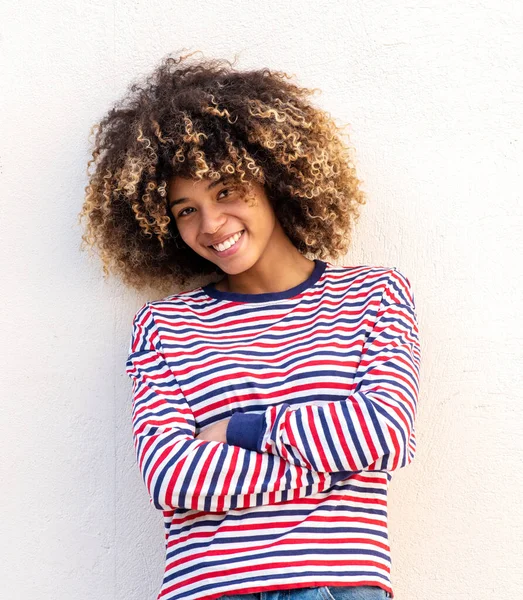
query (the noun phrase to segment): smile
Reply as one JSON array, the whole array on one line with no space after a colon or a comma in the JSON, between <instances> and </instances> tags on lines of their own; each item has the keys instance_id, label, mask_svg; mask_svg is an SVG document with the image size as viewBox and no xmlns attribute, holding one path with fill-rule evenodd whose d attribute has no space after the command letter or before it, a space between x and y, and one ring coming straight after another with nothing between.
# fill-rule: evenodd
<instances>
[{"instance_id":1,"label":"smile","mask_svg":"<svg viewBox=\"0 0 523 600\"><path fill-rule=\"evenodd\" d=\"M239 241L243 236L244 230L234 235L230 238L224 242L210 247L212 249L220 256L226 256L233 253L236 249L238 245Z\"/></svg>"}]
</instances>

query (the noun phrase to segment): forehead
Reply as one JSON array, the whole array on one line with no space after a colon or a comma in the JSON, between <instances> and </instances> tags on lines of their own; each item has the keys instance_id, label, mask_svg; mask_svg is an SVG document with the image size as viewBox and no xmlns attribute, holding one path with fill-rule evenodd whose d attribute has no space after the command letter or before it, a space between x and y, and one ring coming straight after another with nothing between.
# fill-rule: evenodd
<instances>
[{"instance_id":1,"label":"forehead","mask_svg":"<svg viewBox=\"0 0 523 600\"><path fill-rule=\"evenodd\" d=\"M223 182L224 178L216 180L206 178L201 180L197 179L175 176L169 182L168 188L171 193L188 193L201 192L210 189Z\"/></svg>"}]
</instances>

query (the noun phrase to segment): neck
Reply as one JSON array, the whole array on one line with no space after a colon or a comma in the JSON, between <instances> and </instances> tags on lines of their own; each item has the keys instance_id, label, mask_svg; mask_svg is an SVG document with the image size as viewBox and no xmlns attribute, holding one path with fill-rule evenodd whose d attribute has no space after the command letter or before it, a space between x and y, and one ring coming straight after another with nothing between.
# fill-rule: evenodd
<instances>
[{"instance_id":1,"label":"neck","mask_svg":"<svg viewBox=\"0 0 523 600\"><path fill-rule=\"evenodd\" d=\"M298 285L307 279L312 273L315 265L314 261L308 259L299 252L279 225L262 255L254 265L245 271L237 274L229 274L216 285L218 290L232 293L255 294L271 293L284 291Z\"/></svg>"}]
</instances>

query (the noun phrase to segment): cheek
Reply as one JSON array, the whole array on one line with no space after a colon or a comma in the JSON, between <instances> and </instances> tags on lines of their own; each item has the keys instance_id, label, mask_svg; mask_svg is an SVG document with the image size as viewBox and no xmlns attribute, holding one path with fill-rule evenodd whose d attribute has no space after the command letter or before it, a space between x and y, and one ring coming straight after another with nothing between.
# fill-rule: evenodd
<instances>
[{"instance_id":1,"label":"cheek","mask_svg":"<svg viewBox=\"0 0 523 600\"><path fill-rule=\"evenodd\" d=\"M250 222L254 226L258 228L263 227L264 223L272 219L272 211L270 206L260 198L253 198L251 197L244 202L238 214L241 214L245 220Z\"/></svg>"},{"instance_id":2,"label":"cheek","mask_svg":"<svg viewBox=\"0 0 523 600\"><path fill-rule=\"evenodd\" d=\"M270 205L265 203L263 204L260 203L256 208L256 220L259 224L259 226L268 229L272 229L276 221L276 216Z\"/></svg>"},{"instance_id":3,"label":"cheek","mask_svg":"<svg viewBox=\"0 0 523 600\"><path fill-rule=\"evenodd\" d=\"M181 222L177 223L177 238L182 240L184 242L189 246L193 244L192 240L193 236L191 234L190 227L188 227Z\"/></svg>"}]
</instances>

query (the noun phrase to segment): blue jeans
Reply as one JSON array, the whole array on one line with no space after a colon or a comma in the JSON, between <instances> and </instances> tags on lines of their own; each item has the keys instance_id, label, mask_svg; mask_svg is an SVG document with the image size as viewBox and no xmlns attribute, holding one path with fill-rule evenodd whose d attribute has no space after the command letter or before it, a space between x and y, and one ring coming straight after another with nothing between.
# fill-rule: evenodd
<instances>
[{"instance_id":1,"label":"blue jeans","mask_svg":"<svg viewBox=\"0 0 523 600\"><path fill-rule=\"evenodd\" d=\"M226 596L221 596L218 600L226 600L229 598L233 600L384 600L391 597L389 593L377 586L361 585L356 586L323 586L292 589Z\"/></svg>"}]
</instances>

